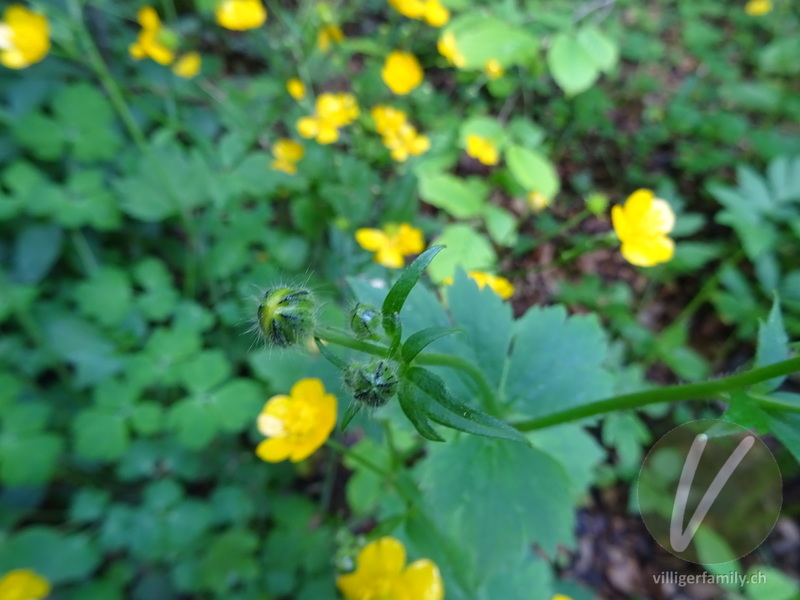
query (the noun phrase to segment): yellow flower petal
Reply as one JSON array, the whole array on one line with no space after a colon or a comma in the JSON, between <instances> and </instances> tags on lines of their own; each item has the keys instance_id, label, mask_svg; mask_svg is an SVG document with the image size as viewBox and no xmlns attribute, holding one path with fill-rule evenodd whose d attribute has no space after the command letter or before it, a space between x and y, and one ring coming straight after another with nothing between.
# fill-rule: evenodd
<instances>
[{"instance_id":1,"label":"yellow flower petal","mask_svg":"<svg viewBox=\"0 0 800 600\"><path fill-rule=\"evenodd\" d=\"M363 228L356 231L355 238L358 244L365 250L373 252L377 251L388 243L388 236L382 231L378 229Z\"/></svg>"},{"instance_id":2,"label":"yellow flower petal","mask_svg":"<svg viewBox=\"0 0 800 600\"><path fill-rule=\"evenodd\" d=\"M261 442L256 448L256 455L263 460L267 462L281 462L289 458L293 448L290 438L285 437L267 439Z\"/></svg>"},{"instance_id":3,"label":"yellow flower petal","mask_svg":"<svg viewBox=\"0 0 800 600\"><path fill-rule=\"evenodd\" d=\"M399 587L404 595L402 600L442 600L444 596L444 587L438 567L431 561L427 559L420 559L409 565L401 575Z\"/></svg>"},{"instance_id":4,"label":"yellow flower petal","mask_svg":"<svg viewBox=\"0 0 800 600\"><path fill-rule=\"evenodd\" d=\"M772 2L769 0L749 0L745 6L745 12L750 16L760 16L769 13L772 9Z\"/></svg>"},{"instance_id":5,"label":"yellow flower petal","mask_svg":"<svg viewBox=\"0 0 800 600\"><path fill-rule=\"evenodd\" d=\"M306 91L305 86L301 80L297 78L291 78L287 83L287 91L294 99L299 100L305 97Z\"/></svg>"},{"instance_id":6,"label":"yellow flower petal","mask_svg":"<svg viewBox=\"0 0 800 600\"><path fill-rule=\"evenodd\" d=\"M137 14L137 20L144 30L158 30L161 26L161 21L155 9L149 6L145 6L140 9Z\"/></svg>"},{"instance_id":7,"label":"yellow flower petal","mask_svg":"<svg viewBox=\"0 0 800 600\"><path fill-rule=\"evenodd\" d=\"M400 95L407 94L420 85L423 79L423 71L416 57L412 54L400 51L394 51L390 53L385 62L381 74L384 81L393 93Z\"/></svg>"},{"instance_id":8,"label":"yellow flower petal","mask_svg":"<svg viewBox=\"0 0 800 600\"><path fill-rule=\"evenodd\" d=\"M495 79L499 78L504 74L504 70L501 64L495 59L491 59L486 62L484 69L487 76L491 79Z\"/></svg>"},{"instance_id":9,"label":"yellow flower petal","mask_svg":"<svg viewBox=\"0 0 800 600\"><path fill-rule=\"evenodd\" d=\"M277 160L293 163L299 162L304 157L304 149L302 145L294 140L284 138L276 141L272 148L273 154Z\"/></svg>"},{"instance_id":10,"label":"yellow flower petal","mask_svg":"<svg viewBox=\"0 0 800 600\"><path fill-rule=\"evenodd\" d=\"M442 27L450 20L450 11L437 0L427 0L424 9L424 20L430 25L434 27Z\"/></svg>"},{"instance_id":11,"label":"yellow flower petal","mask_svg":"<svg viewBox=\"0 0 800 600\"><path fill-rule=\"evenodd\" d=\"M674 242L671 238L664 236L659 237L636 239L629 242L623 242L621 249L621 253L626 260L635 266L650 267L660 263L670 261L674 254Z\"/></svg>"},{"instance_id":12,"label":"yellow flower petal","mask_svg":"<svg viewBox=\"0 0 800 600\"><path fill-rule=\"evenodd\" d=\"M376 253L374 261L388 268L402 268L405 264L403 256L398 249L391 247L385 247L379 249Z\"/></svg>"},{"instance_id":13,"label":"yellow flower petal","mask_svg":"<svg viewBox=\"0 0 800 600\"><path fill-rule=\"evenodd\" d=\"M31 570L25 569L16 569L5 574L0 580L0 600L39 600L44 598L50 593L51 589L48 581Z\"/></svg>"},{"instance_id":14,"label":"yellow flower petal","mask_svg":"<svg viewBox=\"0 0 800 600\"><path fill-rule=\"evenodd\" d=\"M421 231L413 227L406 223L400 225L397 235L397 245L399 252L405 255L417 254L423 251L425 247L424 238Z\"/></svg>"},{"instance_id":15,"label":"yellow flower petal","mask_svg":"<svg viewBox=\"0 0 800 600\"><path fill-rule=\"evenodd\" d=\"M303 137L308 139L316 137L319 132L319 124L318 120L312 117L303 117L297 121L296 127L299 134Z\"/></svg>"},{"instance_id":16,"label":"yellow flower petal","mask_svg":"<svg viewBox=\"0 0 800 600\"><path fill-rule=\"evenodd\" d=\"M20 5L12 5L5 9L0 27L0 63L9 68L22 69L40 61L47 55L50 49L50 39L49 22L44 15L29 10L25 7Z\"/></svg>"},{"instance_id":17,"label":"yellow flower petal","mask_svg":"<svg viewBox=\"0 0 800 600\"><path fill-rule=\"evenodd\" d=\"M219 25L230 30L239 31L249 30L260 27L267 20L267 12L260 0L223 0L217 5L215 13L216 19Z\"/></svg>"},{"instance_id":18,"label":"yellow flower petal","mask_svg":"<svg viewBox=\"0 0 800 600\"><path fill-rule=\"evenodd\" d=\"M183 78L190 79L196 76L200 72L202 61L200 55L196 52L189 52L181 57L173 66L172 70L177 75Z\"/></svg>"},{"instance_id":19,"label":"yellow flower petal","mask_svg":"<svg viewBox=\"0 0 800 600\"><path fill-rule=\"evenodd\" d=\"M475 134L469 134L466 140L466 151L468 155L484 164L489 166L496 165L499 161L499 155L496 147L491 140L482 137Z\"/></svg>"},{"instance_id":20,"label":"yellow flower petal","mask_svg":"<svg viewBox=\"0 0 800 600\"><path fill-rule=\"evenodd\" d=\"M425 14L426 4L425 0L388 0L388 3L401 14L409 18L417 19L421 18Z\"/></svg>"},{"instance_id":21,"label":"yellow flower petal","mask_svg":"<svg viewBox=\"0 0 800 600\"><path fill-rule=\"evenodd\" d=\"M386 536L366 545L360 552L356 560L357 570L373 577L398 576L402 571L406 562L406 553L403 544L398 540L392 537Z\"/></svg>"}]
</instances>

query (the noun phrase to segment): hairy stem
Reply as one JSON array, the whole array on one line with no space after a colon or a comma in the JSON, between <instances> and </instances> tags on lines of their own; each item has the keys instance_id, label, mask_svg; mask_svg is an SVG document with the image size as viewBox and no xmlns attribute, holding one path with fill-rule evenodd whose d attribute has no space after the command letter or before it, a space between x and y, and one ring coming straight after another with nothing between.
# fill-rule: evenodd
<instances>
[{"instance_id":1,"label":"hairy stem","mask_svg":"<svg viewBox=\"0 0 800 600\"><path fill-rule=\"evenodd\" d=\"M675 402L689 400L704 400L770 379L786 375L800 370L800 356L770 365L712 381L699 383L678 385L617 396L601 400L538 418L512 423L519 431L530 431L620 410L641 408L648 405L664 402ZM755 400L765 409L776 409L800 413L800 406L758 396Z\"/></svg>"}]
</instances>

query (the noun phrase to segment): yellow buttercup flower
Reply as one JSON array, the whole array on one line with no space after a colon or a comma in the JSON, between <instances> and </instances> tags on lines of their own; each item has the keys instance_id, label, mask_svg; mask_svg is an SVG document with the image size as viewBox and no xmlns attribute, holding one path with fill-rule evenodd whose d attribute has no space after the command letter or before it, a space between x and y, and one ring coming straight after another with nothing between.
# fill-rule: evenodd
<instances>
[{"instance_id":1,"label":"yellow buttercup flower","mask_svg":"<svg viewBox=\"0 0 800 600\"><path fill-rule=\"evenodd\" d=\"M490 139L474 134L469 134L466 139L466 151L469 156L476 159L485 165L496 165L499 161L499 155L496 146Z\"/></svg>"},{"instance_id":2,"label":"yellow buttercup flower","mask_svg":"<svg viewBox=\"0 0 800 600\"><path fill-rule=\"evenodd\" d=\"M358 244L364 249L375 253L374 261L389 268L402 268L404 264L404 257L422 252L425 247L424 238L421 231L406 223L399 224L388 224L382 230L369 228L360 229L356 231L355 238Z\"/></svg>"},{"instance_id":3,"label":"yellow buttercup flower","mask_svg":"<svg viewBox=\"0 0 800 600\"><path fill-rule=\"evenodd\" d=\"M423 17L428 24L434 27L442 27L450 20L450 11L437 0L428 0L425 4Z\"/></svg>"},{"instance_id":4,"label":"yellow buttercup flower","mask_svg":"<svg viewBox=\"0 0 800 600\"><path fill-rule=\"evenodd\" d=\"M286 88L288 92L294 99L299 100L305 97L306 91L305 86L301 80L297 78L291 78L287 83Z\"/></svg>"},{"instance_id":5,"label":"yellow buttercup flower","mask_svg":"<svg viewBox=\"0 0 800 600\"><path fill-rule=\"evenodd\" d=\"M417 59L413 54L401 51L394 51L390 53L385 62L381 73L383 80L393 93L400 95L407 94L420 85L423 79L423 71Z\"/></svg>"},{"instance_id":6,"label":"yellow buttercup flower","mask_svg":"<svg viewBox=\"0 0 800 600\"><path fill-rule=\"evenodd\" d=\"M20 569L11 571L0 578L0 600L39 600L44 598L49 594L51 589L48 581L31 570L23 569Z\"/></svg>"},{"instance_id":7,"label":"yellow buttercup flower","mask_svg":"<svg viewBox=\"0 0 800 600\"><path fill-rule=\"evenodd\" d=\"M501 77L505 72L501 64L495 59L489 59L486 63L484 69L486 74L489 79L497 79Z\"/></svg>"},{"instance_id":8,"label":"yellow buttercup flower","mask_svg":"<svg viewBox=\"0 0 800 600\"><path fill-rule=\"evenodd\" d=\"M425 0L388 0L389 4L402 15L414 19L421 19L425 13L426 4Z\"/></svg>"},{"instance_id":9,"label":"yellow buttercup flower","mask_svg":"<svg viewBox=\"0 0 800 600\"><path fill-rule=\"evenodd\" d=\"M568 596L560 594L555 594L551 600L572 600L572 598Z\"/></svg>"},{"instance_id":10,"label":"yellow buttercup flower","mask_svg":"<svg viewBox=\"0 0 800 600\"><path fill-rule=\"evenodd\" d=\"M551 200L539 191L531 191L526 198L527 205L533 212L538 213L550 206Z\"/></svg>"},{"instance_id":11,"label":"yellow buttercup flower","mask_svg":"<svg viewBox=\"0 0 800 600\"><path fill-rule=\"evenodd\" d=\"M172 69L175 74L186 79L190 79L196 76L200 71L202 63L201 56L196 52L189 52L181 57L173 66Z\"/></svg>"},{"instance_id":12,"label":"yellow buttercup flower","mask_svg":"<svg viewBox=\"0 0 800 600\"><path fill-rule=\"evenodd\" d=\"M357 568L355 572L337 577L337 585L346 600L442 600L444 596L444 587L437 565L428 559L420 559L406 566L406 555L405 548L399 540L386 536L366 545L359 553L356 559Z\"/></svg>"},{"instance_id":13,"label":"yellow buttercup flower","mask_svg":"<svg viewBox=\"0 0 800 600\"><path fill-rule=\"evenodd\" d=\"M771 0L749 0L745 6L745 13L751 16L760 16L769 13L773 8Z\"/></svg>"},{"instance_id":14,"label":"yellow buttercup flower","mask_svg":"<svg viewBox=\"0 0 800 600\"><path fill-rule=\"evenodd\" d=\"M502 299L509 299L514 293L515 289L512 283L507 279L503 277L480 271L469 271L467 274L469 278L474 279L480 290L487 286ZM452 277L448 277L441 282L446 285L452 285L454 281Z\"/></svg>"},{"instance_id":15,"label":"yellow buttercup flower","mask_svg":"<svg viewBox=\"0 0 800 600\"><path fill-rule=\"evenodd\" d=\"M261 0L223 0L217 4L215 12L216 19L219 25L230 30L239 31L254 29L260 27L267 20L267 12Z\"/></svg>"},{"instance_id":16,"label":"yellow buttercup flower","mask_svg":"<svg viewBox=\"0 0 800 600\"><path fill-rule=\"evenodd\" d=\"M440 54L448 60L448 62L459 68L465 67L466 60L459 50L457 44L457 40L452 32L447 32L437 41L437 48Z\"/></svg>"},{"instance_id":17,"label":"yellow buttercup flower","mask_svg":"<svg viewBox=\"0 0 800 600\"><path fill-rule=\"evenodd\" d=\"M177 39L174 33L163 27L155 9L149 6L145 6L138 11L137 19L142 28L136 42L129 46L129 54L136 59L150 58L161 65L168 65L174 61L174 49L177 45Z\"/></svg>"},{"instance_id":18,"label":"yellow buttercup flower","mask_svg":"<svg viewBox=\"0 0 800 600\"><path fill-rule=\"evenodd\" d=\"M427 137L418 133L415 127L408 122L405 112L390 106L376 106L370 111L375 122L376 129L382 136L384 145L391 151L392 158L400 163L407 160L409 156L416 156L428 151L430 143Z\"/></svg>"},{"instance_id":19,"label":"yellow buttercup flower","mask_svg":"<svg viewBox=\"0 0 800 600\"><path fill-rule=\"evenodd\" d=\"M321 381L315 378L307 378L299 381L293 385L289 395L278 395L271 398L265 405L257 420L258 430L268 438L260 443L256 449L257 456L266 462L280 462L287 459L297 462L305 459L325 443L335 425L337 413L337 401L335 396L326 392Z\"/></svg>"},{"instance_id":20,"label":"yellow buttercup flower","mask_svg":"<svg viewBox=\"0 0 800 600\"><path fill-rule=\"evenodd\" d=\"M304 147L299 143L290 139L281 139L275 142L272 149L275 159L270 166L274 169L280 170L290 175L296 174L297 169L296 165L304 157Z\"/></svg>"},{"instance_id":21,"label":"yellow buttercup flower","mask_svg":"<svg viewBox=\"0 0 800 600\"><path fill-rule=\"evenodd\" d=\"M3 19L0 23L0 63L9 68L16 69L22 69L40 61L46 56L50 49L49 22L44 15L30 11L26 7L19 5L11 5L4 10Z\"/></svg>"},{"instance_id":22,"label":"yellow buttercup flower","mask_svg":"<svg viewBox=\"0 0 800 600\"><path fill-rule=\"evenodd\" d=\"M336 24L326 24L319 29L317 40L317 47L323 52L327 52L333 42L337 43L344 40L344 35L341 29Z\"/></svg>"},{"instance_id":23,"label":"yellow buttercup flower","mask_svg":"<svg viewBox=\"0 0 800 600\"><path fill-rule=\"evenodd\" d=\"M314 115L299 119L296 125L298 132L305 138L314 138L319 144L330 144L336 142L339 137L338 129L351 123L359 116L360 112L355 98L352 94L342 93L325 93L317 97Z\"/></svg>"},{"instance_id":24,"label":"yellow buttercup flower","mask_svg":"<svg viewBox=\"0 0 800 600\"><path fill-rule=\"evenodd\" d=\"M613 206L611 215L613 227L622 243L621 250L623 257L633 265L647 267L670 260L674 253L674 242L668 235L674 227L675 216L669 204L664 200L656 198L651 190L639 189L629 196L623 206Z\"/></svg>"}]
</instances>

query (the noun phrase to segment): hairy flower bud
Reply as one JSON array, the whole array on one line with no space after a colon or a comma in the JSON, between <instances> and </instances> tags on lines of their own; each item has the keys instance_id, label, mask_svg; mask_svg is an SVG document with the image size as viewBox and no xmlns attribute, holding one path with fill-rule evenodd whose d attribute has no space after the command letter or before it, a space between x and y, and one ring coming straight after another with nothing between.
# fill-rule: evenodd
<instances>
[{"instance_id":1,"label":"hairy flower bud","mask_svg":"<svg viewBox=\"0 0 800 600\"><path fill-rule=\"evenodd\" d=\"M280 287L266 292L258 308L257 317L259 327L270 344L280 347L288 347L301 341L312 333L314 326L315 304L313 296L309 290Z\"/></svg>"},{"instance_id":2,"label":"hairy flower bud","mask_svg":"<svg viewBox=\"0 0 800 600\"><path fill-rule=\"evenodd\" d=\"M375 408L385 405L396 392L399 381L395 365L387 360L376 359L364 364L352 364L344 372L344 382L350 389L355 399L367 406Z\"/></svg>"},{"instance_id":3,"label":"hairy flower bud","mask_svg":"<svg viewBox=\"0 0 800 600\"><path fill-rule=\"evenodd\" d=\"M359 303L352 310L350 316L350 326L357 339L365 339L375 337L380 324L379 315L378 311L373 307Z\"/></svg>"}]
</instances>

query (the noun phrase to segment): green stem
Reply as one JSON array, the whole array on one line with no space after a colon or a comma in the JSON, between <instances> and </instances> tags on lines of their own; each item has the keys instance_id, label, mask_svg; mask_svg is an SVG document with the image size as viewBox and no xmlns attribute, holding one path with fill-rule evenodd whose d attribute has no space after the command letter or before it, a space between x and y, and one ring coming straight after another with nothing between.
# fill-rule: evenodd
<instances>
[{"instance_id":1,"label":"green stem","mask_svg":"<svg viewBox=\"0 0 800 600\"><path fill-rule=\"evenodd\" d=\"M345 332L338 331L334 329L326 328L320 328L314 332L314 336L330 343L380 357L386 358L388 355L388 348L384 346L368 342L355 339Z\"/></svg>"},{"instance_id":2,"label":"green stem","mask_svg":"<svg viewBox=\"0 0 800 600\"><path fill-rule=\"evenodd\" d=\"M773 378L787 375L800 370L800 357L798 357L709 382L679 385L612 397L562 411L542 417L511 424L521 431L531 431L620 410L641 408L651 404L689 400L704 400ZM757 402L764 407L800 413L800 405L784 404L772 399L768 402L758 397Z\"/></svg>"}]
</instances>

